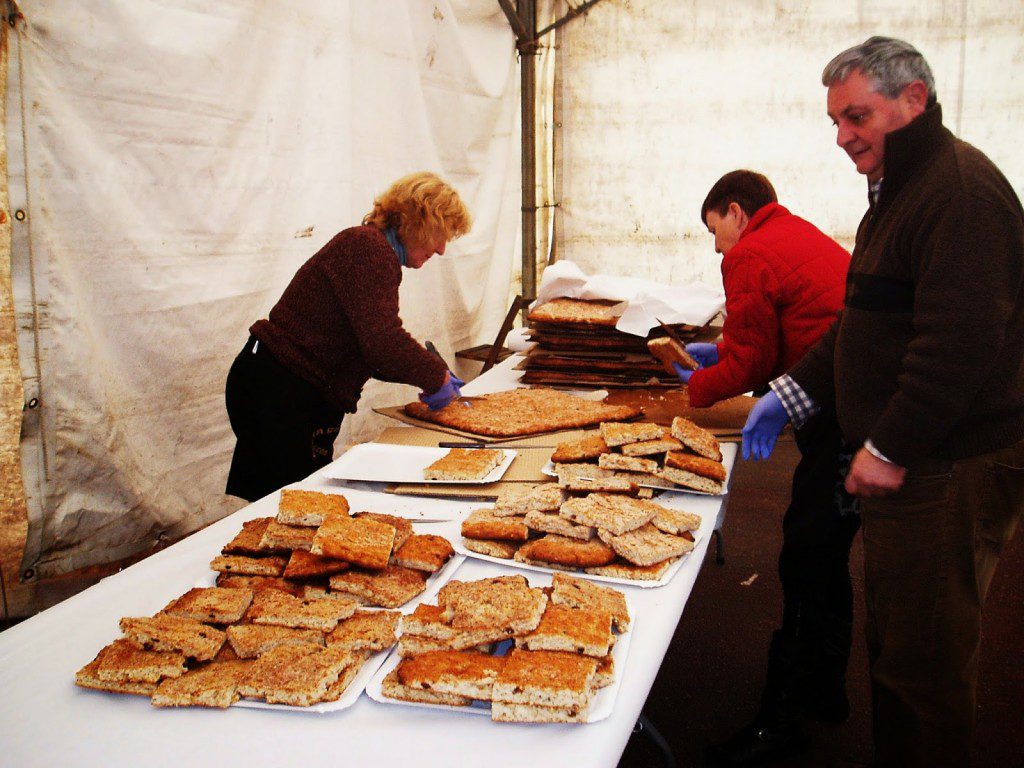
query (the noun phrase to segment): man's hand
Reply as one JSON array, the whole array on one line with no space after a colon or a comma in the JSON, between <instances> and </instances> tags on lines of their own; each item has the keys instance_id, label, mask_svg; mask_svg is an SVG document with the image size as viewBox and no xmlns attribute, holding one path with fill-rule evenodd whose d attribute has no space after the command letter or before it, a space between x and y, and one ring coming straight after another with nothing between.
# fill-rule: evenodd
<instances>
[{"instance_id":1,"label":"man's hand","mask_svg":"<svg viewBox=\"0 0 1024 768\"><path fill-rule=\"evenodd\" d=\"M703 367L708 367L717 364L718 360L718 348L717 344L711 343L691 343L685 345L685 350L689 354Z\"/></svg>"},{"instance_id":2,"label":"man's hand","mask_svg":"<svg viewBox=\"0 0 1024 768\"><path fill-rule=\"evenodd\" d=\"M773 391L769 391L758 402L751 411L742 431L742 454L744 459L768 459L782 430L789 421L789 417L779 398Z\"/></svg>"},{"instance_id":3,"label":"man's hand","mask_svg":"<svg viewBox=\"0 0 1024 768\"><path fill-rule=\"evenodd\" d=\"M902 487L907 469L880 459L862 447L855 455L845 482L845 488L850 494L860 497L877 497L889 495L898 491Z\"/></svg>"},{"instance_id":4,"label":"man's hand","mask_svg":"<svg viewBox=\"0 0 1024 768\"><path fill-rule=\"evenodd\" d=\"M684 368L679 362L673 362L672 365L679 379L682 384L687 384L695 371Z\"/></svg>"}]
</instances>

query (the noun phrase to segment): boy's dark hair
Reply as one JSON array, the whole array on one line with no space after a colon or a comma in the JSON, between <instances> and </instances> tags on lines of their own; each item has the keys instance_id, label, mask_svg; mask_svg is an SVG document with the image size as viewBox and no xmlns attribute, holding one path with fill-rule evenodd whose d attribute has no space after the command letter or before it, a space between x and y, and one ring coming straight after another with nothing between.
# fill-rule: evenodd
<instances>
[{"instance_id":1,"label":"boy's dark hair","mask_svg":"<svg viewBox=\"0 0 1024 768\"><path fill-rule=\"evenodd\" d=\"M724 216L731 202L736 202L749 218L763 206L778 200L775 190L771 183L764 175L748 170L735 170L724 175L713 186L701 206L701 220L706 224L706 217L709 210L714 210L719 216Z\"/></svg>"}]
</instances>

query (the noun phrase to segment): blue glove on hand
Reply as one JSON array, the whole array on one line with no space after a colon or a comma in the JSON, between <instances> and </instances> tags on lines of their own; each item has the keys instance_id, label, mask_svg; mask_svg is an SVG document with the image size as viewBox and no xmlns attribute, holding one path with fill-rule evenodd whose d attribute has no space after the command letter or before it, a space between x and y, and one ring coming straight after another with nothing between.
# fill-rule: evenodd
<instances>
[{"instance_id":1,"label":"blue glove on hand","mask_svg":"<svg viewBox=\"0 0 1024 768\"><path fill-rule=\"evenodd\" d=\"M672 365L681 383L687 384L695 371L683 368L681 364L677 362L673 362Z\"/></svg>"},{"instance_id":2,"label":"blue glove on hand","mask_svg":"<svg viewBox=\"0 0 1024 768\"><path fill-rule=\"evenodd\" d=\"M789 421L789 416L774 391L768 391L751 410L742 432L742 454L744 459L768 459L782 430Z\"/></svg>"},{"instance_id":3,"label":"blue glove on hand","mask_svg":"<svg viewBox=\"0 0 1024 768\"><path fill-rule=\"evenodd\" d=\"M436 391L432 393L420 393L419 400L427 405L430 410L434 411L442 409L452 401L460 396L459 386L455 382L460 380L452 376L446 376L445 383Z\"/></svg>"},{"instance_id":4,"label":"blue glove on hand","mask_svg":"<svg viewBox=\"0 0 1024 768\"><path fill-rule=\"evenodd\" d=\"M718 363L718 348L717 344L711 343L691 343L685 345L685 350L689 354L703 367L708 367Z\"/></svg>"},{"instance_id":5,"label":"blue glove on hand","mask_svg":"<svg viewBox=\"0 0 1024 768\"><path fill-rule=\"evenodd\" d=\"M461 395L461 389L465 384L465 382L455 375L453 372L449 371L448 374L449 377L456 389L459 395Z\"/></svg>"}]
</instances>

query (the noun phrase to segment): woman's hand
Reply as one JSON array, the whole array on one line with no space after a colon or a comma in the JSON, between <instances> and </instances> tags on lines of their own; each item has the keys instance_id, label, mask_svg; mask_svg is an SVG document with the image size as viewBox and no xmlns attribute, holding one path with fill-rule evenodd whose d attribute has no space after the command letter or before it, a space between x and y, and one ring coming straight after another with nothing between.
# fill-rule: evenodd
<instances>
[{"instance_id":1,"label":"woman's hand","mask_svg":"<svg viewBox=\"0 0 1024 768\"><path fill-rule=\"evenodd\" d=\"M444 382L440 388L432 393L420 393L419 400L427 405L429 409L434 411L439 410L445 407L453 400L461 396L460 387L464 385L464 381L460 379L449 371L446 374Z\"/></svg>"}]
</instances>

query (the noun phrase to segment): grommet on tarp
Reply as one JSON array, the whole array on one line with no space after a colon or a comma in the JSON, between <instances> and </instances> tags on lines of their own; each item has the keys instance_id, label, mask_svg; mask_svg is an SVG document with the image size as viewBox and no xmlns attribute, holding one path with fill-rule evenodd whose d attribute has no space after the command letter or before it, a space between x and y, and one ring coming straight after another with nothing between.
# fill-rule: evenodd
<instances>
[{"instance_id":1,"label":"grommet on tarp","mask_svg":"<svg viewBox=\"0 0 1024 768\"><path fill-rule=\"evenodd\" d=\"M22 581L30 581L34 579L36 574L33 568L26 568L22 573Z\"/></svg>"},{"instance_id":2,"label":"grommet on tarp","mask_svg":"<svg viewBox=\"0 0 1024 768\"><path fill-rule=\"evenodd\" d=\"M17 209L14 214L15 219L18 221L24 221L26 217L26 212L22 209Z\"/></svg>"},{"instance_id":3,"label":"grommet on tarp","mask_svg":"<svg viewBox=\"0 0 1024 768\"><path fill-rule=\"evenodd\" d=\"M39 402L38 398L34 397L28 401L23 405L23 410L35 409L39 406Z\"/></svg>"}]
</instances>

